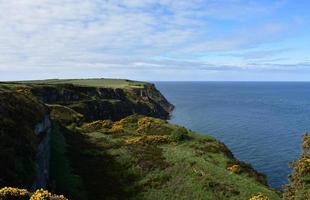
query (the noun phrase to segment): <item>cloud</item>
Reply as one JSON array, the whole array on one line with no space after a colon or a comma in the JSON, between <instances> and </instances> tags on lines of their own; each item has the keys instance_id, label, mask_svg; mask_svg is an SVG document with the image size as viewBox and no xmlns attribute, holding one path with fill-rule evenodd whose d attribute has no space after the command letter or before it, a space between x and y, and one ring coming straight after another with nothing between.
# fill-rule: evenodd
<instances>
[{"instance_id":1,"label":"cloud","mask_svg":"<svg viewBox=\"0 0 310 200\"><path fill-rule=\"evenodd\" d=\"M276 56L282 53L283 53L287 52L291 50L290 48L284 48L280 49L258 50L253 50L240 53L232 53L222 54L222 56L230 56L237 57L241 58L245 60L251 60L255 59L256 61L258 58L261 62L263 58L264 59ZM283 60L283 58L274 58L270 60L268 61L274 61Z\"/></svg>"},{"instance_id":2,"label":"cloud","mask_svg":"<svg viewBox=\"0 0 310 200\"><path fill-rule=\"evenodd\" d=\"M248 48L274 41L287 36L282 33L296 25L292 22L288 24L283 22L266 22L245 27L241 26L236 27L231 31L215 36L214 27L210 26L210 20L231 21L238 23L262 16L269 15L277 9L284 5L286 1L274 1L266 3L257 1L229 0L195 0L191 1L185 0L30 0L0 1L0 62L1 78L18 71L50 71L52 76L55 71L59 70L68 73L73 70L80 71L81 75L88 71L101 69L117 72L117 70L154 70L158 69L163 70L173 69L180 70L194 69L201 70L232 70L245 67L246 63L237 67L230 64L219 65L211 62L198 62L186 57L195 54L207 54L214 51L219 52L244 48ZM264 57L268 52L250 52L243 55L234 55L245 58ZM168 59L158 60L157 57L167 57Z\"/></svg>"}]
</instances>

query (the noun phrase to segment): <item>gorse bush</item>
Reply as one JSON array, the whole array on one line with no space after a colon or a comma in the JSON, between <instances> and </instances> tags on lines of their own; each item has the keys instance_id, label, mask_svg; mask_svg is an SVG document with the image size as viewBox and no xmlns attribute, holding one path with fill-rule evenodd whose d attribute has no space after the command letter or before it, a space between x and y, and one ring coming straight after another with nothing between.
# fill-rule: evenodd
<instances>
[{"instance_id":1,"label":"gorse bush","mask_svg":"<svg viewBox=\"0 0 310 200\"><path fill-rule=\"evenodd\" d=\"M99 120L89 123L83 125L82 128L85 131L90 132L97 131L104 128L109 129L112 127L113 123L111 120Z\"/></svg>"},{"instance_id":2,"label":"gorse bush","mask_svg":"<svg viewBox=\"0 0 310 200\"><path fill-rule=\"evenodd\" d=\"M170 142L170 140L168 136L164 135L145 135L141 136L138 136L130 138L125 140L125 144L131 145L142 144L161 144Z\"/></svg>"},{"instance_id":3,"label":"gorse bush","mask_svg":"<svg viewBox=\"0 0 310 200\"><path fill-rule=\"evenodd\" d=\"M227 168L227 170L228 170L233 173L236 173L237 174L241 172L241 166L239 165L235 165L237 164L233 165Z\"/></svg>"},{"instance_id":4,"label":"gorse bush","mask_svg":"<svg viewBox=\"0 0 310 200\"><path fill-rule=\"evenodd\" d=\"M289 175L289 179L290 183L289 184L286 188L286 192L284 194L284 199L287 200L301 200L310 199L310 134L308 133L303 136L302 153L300 159L290 164L293 169L293 172Z\"/></svg>"},{"instance_id":5,"label":"gorse bush","mask_svg":"<svg viewBox=\"0 0 310 200\"><path fill-rule=\"evenodd\" d=\"M30 200L69 200L66 198L62 195L54 195L48 192L47 190L40 189L38 190L31 196Z\"/></svg>"},{"instance_id":6,"label":"gorse bush","mask_svg":"<svg viewBox=\"0 0 310 200\"><path fill-rule=\"evenodd\" d=\"M249 199L250 200L269 200L269 198L261 194L258 194L254 196Z\"/></svg>"},{"instance_id":7,"label":"gorse bush","mask_svg":"<svg viewBox=\"0 0 310 200\"><path fill-rule=\"evenodd\" d=\"M1 189L0 190L0 199L3 200L69 200L62 195L56 195L52 194L46 190L40 189L36 191L36 192L32 194L28 191L26 189L22 189L9 187L5 187Z\"/></svg>"},{"instance_id":8,"label":"gorse bush","mask_svg":"<svg viewBox=\"0 0 310 200\"><path fill-rule=\"evenodd\" d=\"M138 128L135 130L139 133L148 134L167 134L171 133L171 129L166 126L166 121L149 117L141 117L140 119L139 117L138 124L137 122Z\"/></svg>"},{"instance_id":9,"label":"gorse bush","mask_svg":"<svg viewBox=\"0 0 310 200\"><path fill-rule=\"evenodd\" d=\"M29 200L30 196L30 193L25 189L21 189L9 187L5 187L1 189L0 190L0 199L3 200Z\"/></svg>"},{"instance_id":10,"label":"gorse bush","mask_svg":"<svg viewBox=\"0 0 310 200\"><path fill-rule=\"evenodd\" d=\"M109 133L115 134L119 134L124 133L125 130L124 129L123 125L121 123L117 122L115 123L114 123L109 131Z\"/></svg>"}]
</instances>

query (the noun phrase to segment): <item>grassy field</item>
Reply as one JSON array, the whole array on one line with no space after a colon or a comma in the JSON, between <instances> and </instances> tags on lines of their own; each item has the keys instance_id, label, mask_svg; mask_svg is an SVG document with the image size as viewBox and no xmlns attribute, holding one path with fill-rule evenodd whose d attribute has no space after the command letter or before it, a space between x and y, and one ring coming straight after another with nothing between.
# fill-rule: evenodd
<instances>
[{"instance_id":1,"label":"grassy field","mask_svg":"<svg viewBox=\"0 0 310 200\"><path fill-rule=\"evenodd\" d=\"M103 79L58 79L38 80L23 81L9 82L2 82L2 84L7 84L7 85L16 83L19 84L45 84L49 85L62 84L71 84L83 86L96 87L118 88L135 87L142 87L149 83L144 82L134 81L123 79L105 79L101 78Z\"/></svg>"},{"instance_id":2,"label":"grassy field","mask_svg":"<svg viewBox=\"0 0 310 200\"><path fill-rule=\"evenodd\" d=\"M209 136L201 136L182 127L170 124L163 120L136 115L132 115L119 121L101 120L85 124L80 127L71 127L72 132L65 135L69 146L68 151L74 173L80 176L88 193L88 199L92 200L99 199L191 199L229 200L247 200L260 193L272 200L280 199L277 193L264 185L264 177L256 172L249 166L235 159L225 145ZM238 170L232 170L228 167L237 166Z\"/></svg>"}]
</instances>

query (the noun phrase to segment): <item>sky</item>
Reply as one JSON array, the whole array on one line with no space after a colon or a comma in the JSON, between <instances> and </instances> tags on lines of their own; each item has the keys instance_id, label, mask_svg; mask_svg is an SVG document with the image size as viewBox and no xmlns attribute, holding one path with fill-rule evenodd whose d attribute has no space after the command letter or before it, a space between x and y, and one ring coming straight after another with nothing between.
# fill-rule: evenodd
<instances>
[{"instance_id":1,"label":"sky","mask_svg":"<svg viewBox=\"0 0 310 200\"><path fill-rule=\"evenodd\" d=\"M306 0L175 0L16 0L12 1L0 0L0 81L59 78L121 78L152 81L310 81L310 1Z\"/></svg>"}]
</instances>

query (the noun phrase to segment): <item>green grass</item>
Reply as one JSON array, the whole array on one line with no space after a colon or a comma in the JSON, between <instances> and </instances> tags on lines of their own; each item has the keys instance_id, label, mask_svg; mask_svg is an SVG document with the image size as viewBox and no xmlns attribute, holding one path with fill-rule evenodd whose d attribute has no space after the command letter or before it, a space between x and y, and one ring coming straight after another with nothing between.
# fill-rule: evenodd
<instances>
[{"instance_id":1,"label":"green grass","mask_svg":"<svg viewBox=\"0 0 310 200\"><path fill-rule=\"evenodd\" d=\"M3 84L7 84L8 86L13 85L15 84L13 83L22 84L45 84L49 85L62 84L71 84L83 86L96 87L116 88L135 87L142 87L149 83L144 82L127 80L123 79L105 79L101 78L103 79L57 79L37 80L24 81L8 82L3 82Z\"/></svg>"},{"instance_id":2,"label":"green grass","mask_svg":"<svg viewBox=\"0 0 310 200\"><path fill-rule=\"evenodd\" d=\"M228 164L236 161L225 145L211 137L198 135L181 127L167 123L166 121L137 115L133 115L114 123L111 127L89 126L85 125L81 128L76 128L74 134L70 134L68 139L73 169L82 179L89 194L89 199L169 199L195 199L246 200L258 193L262 193L271 200L276 200L280 199L277 193L258 181L254 175L260 176L252 169L243 168L239 174L230 172L227 168ZM150 139L137 143L127 141L144 135ZM159 142L154 138L154 142L150 142L153 136L168 137L167 141ZM124 128L121 132L110 131L114 125ZM176 137L175 133L182 136Z\"/></svg>"},{"instance_id":3,"label":"green grass","mask_svg":"<svg viewBox=\"0 0 310 200\"><path fill-rule=\"evenodd\" d=\"M86 193L83 190L82 183L80 177L74 174L70 163L67 156L67 144L65 138L63 134L67 131L64 127L62 127L57 123L53 123L51 138L51 147L50 170L50 177L51 181L54 185L53 186L57 193L61 194L65 194L72 199L78 199L83 200L87 199Z\"/></svg>"}]
</instances>

